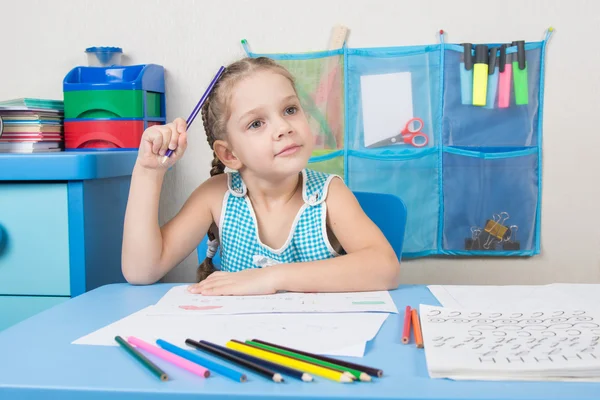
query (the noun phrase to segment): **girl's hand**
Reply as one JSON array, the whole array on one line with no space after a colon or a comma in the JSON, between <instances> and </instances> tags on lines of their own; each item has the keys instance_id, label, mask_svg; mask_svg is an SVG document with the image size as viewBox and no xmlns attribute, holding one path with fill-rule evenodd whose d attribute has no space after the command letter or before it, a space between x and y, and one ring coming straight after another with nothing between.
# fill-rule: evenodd
<instances>
[{"instance_id":1,"label":"girl's hand","mask_svg":"<svg viewBox=\"0 0 600 400\"><path fill-rule=\"evenodd\" d=\"M150 127L145 130L142 136L138 156L137 163L141 166L148 169L162 169L166 170L182 157L187 146L186 122L181 118L177 118L172 122L165 125L155 125ZM164 163L162 162L167 149L175 150Z\"/></svg>"},{"instance_id":2,"label":"girl's hand","mask_svg":"<svg viewBox=\"0 0 600 400\"><path fill-rule=\"evenodd\" d=\"M214 272L208 278L201 282L190 286L188 289L191 293L206 295L256 295L273 294L277 292L274 274L274 270L270 267L264 268L248 269L238 272Z\"/></svg>"}]
</instances>

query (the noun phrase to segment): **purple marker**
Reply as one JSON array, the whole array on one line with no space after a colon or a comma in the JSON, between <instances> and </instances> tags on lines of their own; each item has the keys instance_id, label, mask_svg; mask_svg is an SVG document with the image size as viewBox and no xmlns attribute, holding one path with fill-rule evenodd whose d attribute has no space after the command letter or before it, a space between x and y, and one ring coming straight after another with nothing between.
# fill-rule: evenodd
<instances>
[{"instance_id":1,"label":"purple marker","mask_svg":"<svg viewBox=\"0 0 600 400\"><path fill-rule=\"evenodd\" d=\"M186 121L188 130L189 128L204 104L208 96L218 80L222 74L225 70L225 67L221 66L217 73L203 95L190 115ZM168 148L162 160L163 165L174 151L174 150Z\"/></svg>"}]
</instances>

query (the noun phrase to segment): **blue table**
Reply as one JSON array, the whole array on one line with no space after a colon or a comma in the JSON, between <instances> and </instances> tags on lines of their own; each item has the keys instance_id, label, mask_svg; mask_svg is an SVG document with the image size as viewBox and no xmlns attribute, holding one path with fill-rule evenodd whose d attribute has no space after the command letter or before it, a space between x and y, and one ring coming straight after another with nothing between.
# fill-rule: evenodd
<instances>
[{"instance_id":1,"label":"blue table","mask_svg":"<svg viewBox=\"0 0 600 400\"><path fill-rule=\"evenodd\" d=\"M75 345L69 344L74 340L157 301L173 284L164 284L142 287L136 287L125 284L113 284L98 288L34 316L0 333L0 399L87 399L145 399L272 399L276 398L295 399L303 398L318 399L332 398L349 399L598 399L600 395L600 383L508 382L455 381L429 378L423 350L400 342L403 313L390 316L375 339L368 345L365 357L351 360L383 369L385 376L370 383L341 384L318 378L310 384L289 379L283 384L276 384L252 373L248 373L248 383L237 383L215 374L205 381L185 371L166 365L164 369L173 379L168 382L161 382L134 361L119 348ZM408 304L416 306L420 303L439 304L424 286L402 286L391 293L400 310Z\"/></svg>"}]
</instances>

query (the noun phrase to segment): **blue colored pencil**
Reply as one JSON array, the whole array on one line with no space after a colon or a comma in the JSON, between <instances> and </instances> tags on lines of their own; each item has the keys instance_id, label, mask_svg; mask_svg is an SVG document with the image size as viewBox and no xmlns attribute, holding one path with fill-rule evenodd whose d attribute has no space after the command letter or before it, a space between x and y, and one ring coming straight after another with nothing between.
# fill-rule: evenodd
<instances>
[{"instance_id":1,"label":"blue colored pencil","mask_svg":"<svg viewBox=\"0 0 600 400\"><path fill-rule=\"evenodd\" d=\"M191 113L186 121L187 125L186 129L189 129L191 125L195 119L197 115L203 106L211 91L216 84L218 80L225 70L225 67L221 66L213 79L203 95ZM162 160L162 164L171 156L174 151L168 148Z\"/></svg>"},{"instance_id":2,"label":"blue colored pencil","mask_svg":"<svg viewBox=\"0 0 600 400\"><path fill-rule=\"evenodd\" d=\"M232 369L204 358L197 355L197 352L192 352L174 345L159 338L155 343L162 348L170 352L202 366L210 370L211 371L229 378L235 381L242 382L246 382L247 378L245 374Z\"/></svg>"}]
</instances>

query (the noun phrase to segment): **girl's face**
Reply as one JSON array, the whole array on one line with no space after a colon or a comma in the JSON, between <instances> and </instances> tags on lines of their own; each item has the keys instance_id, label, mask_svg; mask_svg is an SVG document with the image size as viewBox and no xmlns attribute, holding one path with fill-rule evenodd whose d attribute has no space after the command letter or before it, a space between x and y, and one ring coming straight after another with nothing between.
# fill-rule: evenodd
<instances>
[{"instance_id":1,"label":"girl's face","mask_svg":"<svg viewBox=\"0 0 600 400\"><path fill-rule=\"evenodd\" d=\"M229 109L231 113L227 123L227 136L232 152L247 169L256 175L281 177L297 173L305 168L312 153L314 138L305 115L291 83L286 77L271 71L259 71L245 78L235 85L230 98Z\"/></svg>"}]
</instances>

